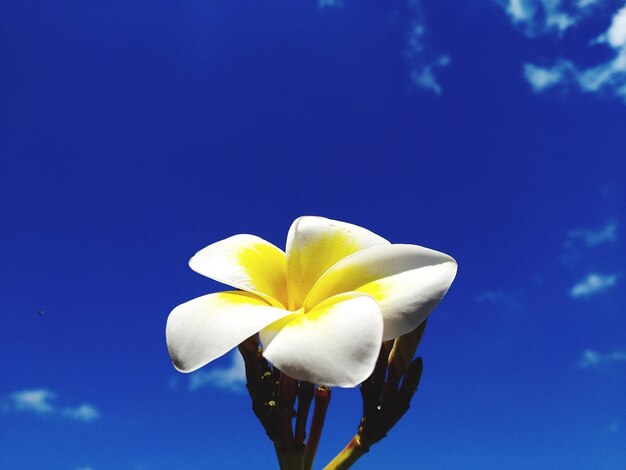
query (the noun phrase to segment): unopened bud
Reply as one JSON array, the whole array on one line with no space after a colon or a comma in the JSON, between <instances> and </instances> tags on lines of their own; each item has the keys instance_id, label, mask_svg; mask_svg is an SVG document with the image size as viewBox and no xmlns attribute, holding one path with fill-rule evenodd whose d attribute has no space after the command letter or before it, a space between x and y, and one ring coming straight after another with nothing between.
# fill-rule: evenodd
<instances>
[{"instance_id":1,"label":"unopened bud","mask_svg":"<svg viewBox=\"0 0 626 470\"><path fill-rule=\"evenodd\" d=\"M389 369L393 368L393 370L397 377L402 377L407 371L413 359L413 357L423 335L426 325L426 319L416 329L409 333L395 339L393 346L388 358Z\"/></svg>"}]
</instances>

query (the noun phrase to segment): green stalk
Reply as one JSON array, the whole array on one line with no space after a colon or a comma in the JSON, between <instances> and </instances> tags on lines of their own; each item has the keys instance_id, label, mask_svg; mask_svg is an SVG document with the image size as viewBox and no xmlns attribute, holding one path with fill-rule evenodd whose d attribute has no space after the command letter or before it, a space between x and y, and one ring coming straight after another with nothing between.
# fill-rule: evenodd
<instances>
[{"instance_id":1,"label":"green stalk","mask_svg":"<svg viewBox=\"0 0 626 470\"><path fill-rule=\"evenodd\" d=\"M355 435L348 444L323 470L344 470L348 469L361 457L367 453L369 449L361 443L358 435Z\"/></svg>"}]
</instances>

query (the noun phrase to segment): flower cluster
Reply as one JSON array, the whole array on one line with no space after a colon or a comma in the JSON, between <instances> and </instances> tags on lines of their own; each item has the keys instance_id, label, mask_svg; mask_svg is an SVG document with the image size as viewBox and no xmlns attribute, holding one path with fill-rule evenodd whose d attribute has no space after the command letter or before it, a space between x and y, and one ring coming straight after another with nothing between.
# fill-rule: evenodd
<instances>
[{"instance_id":1,"label":"flower cluster","mask_svg":"<svg viewBox=\"0 0 626 470\"><path fill-rule=\"evenodd\" d=\"M214 360L258 333L262 344L264 358L285 374L297 380L328 386L353 387L368 378L374 370L382 343L414 331L444 297L456 274L457 265L454 259L443 253L415 245L393 244L366 229L350 224L320 217L306 216L294 221L288 234L285 252L261 238L251 235L237 235L207 246L190 259L190 267L196 272L237 289L203 296L180 305L171 312L166 327L167 345L175 367L182 372L191 372Z\"/></svg>"}]
</instances>

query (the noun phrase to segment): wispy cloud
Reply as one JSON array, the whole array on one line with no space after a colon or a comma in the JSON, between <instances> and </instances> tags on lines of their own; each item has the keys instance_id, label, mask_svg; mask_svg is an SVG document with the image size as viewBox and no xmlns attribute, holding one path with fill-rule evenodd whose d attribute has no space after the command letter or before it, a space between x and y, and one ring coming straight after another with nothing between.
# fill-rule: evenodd
<instances>
[{"instance_id":1,"label":"wispy cloud","mask_svg":"<svg viewBox=\"0 0 626 470\"><path fill-rule=\"evenodd\" d=\"M33 389L17 391L9 395L9 401L1 408L6 412L26 412L43 415L57 414L69 419L85 422L91 422L97 420L100 416L100 412L93 405L85 404L73 407L72 406L60 407L57 404L57 394L47 389L39 388L41 389Z\"/></svg>"},{"instance_id":2,"label":"wispy cloud","mask_svg":"<svg viewBox=\"0 0 626 470\"><path fill-rule=\"evenodd\" d=\"M336 8L343 7L343 1L341 0L318 0L318 8Z\"/></svg>"},{"instance_id":3,"label":"wispy cloud","mask_svg":"<svg viewBox=\"0 0 626 470\"><path fill-rule=\"evenodd\" d=\"M404 4L404 12L409 20L403 23L406 29L405 45L403 55L409 71L411 90L420 90L440 95L444 91L440 79L441 72L452 64L451 55L436 50L430 43L428 30L422 0L406 0ZM340 8L344 6L344 0L318 0L317 4L319 9Z\"/></svg>"},{"instance_id":4,"label":"wispy cloud","mask_svg":"<svg viewBox=\"0 0 626 470\"><path fill-rule=\"evenodd\" d=\"M583 351L580 358L576 363L577 366L581 368L590 368L613 364L626 362L626 351L624 350L605 353L589 349Z\"/></svg>"},{"instance_id":5,"label":"wispy cloud","mask_svg":"<svg viewBox=\"0 0 626 470\"><path fill-rule=\"evenodd\" d=\"M626 46L626 3L614 16L610 27L606 33L605 37L602 39L609 43L613 48L621 48Z\"/></svg>"},{"instance_id":6,"label":"wispy cloud","mask_svg":"<svg viewBox=\"0 0 626 470\"><path fill-rule=\"evenodd\" d=\"M504 9L515 26L519 28L529 37L533 37L545 34L556 34L561 35L593 12L595 7L599 5L600 0L496 0Z\"/></svg>"},{"instance_id":7,"label":"wispy cloud","mask_svg":"<svg viewBox=\"0 0 626 470\"><path fill-rule=\"evenodd\" d=\"M607 427L607 431L608 431L612 433L616 433L620 431L620 424L619 420L613 420Z\"/></svg>"},{"instance_id":8,"label":"wispy cloud","mask_svg":"<svg viewBox=\"0 0 626 470\"><path fill-rule=\"evenodd\" d=\"M566 233L564 244L563 246L564 250L561 256L561 262L571 268L587 254L592 250L606 244L615 243L618 239L618 223L612 219L599 229L579 228L571 230Z\"/></svg>"},{"instance_id":9,"label":"wispy cloud","mask_svg":"<svg viewBox=\"0 0 626 470\"><path fill-rule=\"evenodd\" d=\"M580 298L585 298L606 292L608 290L616 284L618 276L615 274L608 275L596 273L590 273L583 279L574 285L570 290L570 296L577 299Z\"/></svg>"},{"instance_id":10,"label":"wispy cloud","mask_svg":"<svg viewBox=\"0 0 626 470\"><path fill-rule=\"evenodd\" d=\"M416 88L432 92L439 95L444 91L439 79L439 73L450 65L452 60L450 55L435 50L428 42L428 31L424 12L421 0L408 0L407 5L411 18L407 33L406 47L404 52L404 56L408 66L412 85Z\"/></svg>"},{"instance_id":11,"label":"wispy cloud","mask_svg":"<svg viewBox=\"0 0 626 470\"><path fill-rule=\"evenodd\" d=\"M528 63L524 64L523 68L524 75L534 92L540 92L557 85L567 79L571 65L567 62L563 61L549 67L542 67Z\"/></svg>"},{"instance_id":12,"label":"wispy cloud","mask_svg":"<svg viewBox=\"0 0 626 470\"><path fill-rule=\"evenodd\" d=\"M68 407L63 410L63 415L74 420L86 422L91 422L96 420L100 418L100 412L93 406L89 404L83 404L76 407Z\"/></svg>"},{"instance_id":13,"label":"wispy cloud","mask_svg":"<svg viewBox=\"0 0 626 470\"><path fill-rule=\"evenodd\" d=\"M607 93L622 99L626 104L626 4L611 16L610 24L604 33L599 36L589 40L589 47L604 49L598 55L605 56L608 52L609 58L591 66L581 67L571 60L564 58L558 58L544 65L528 63L524 65L524 75L534 92L541 92L558 85L566 89L575 88L584 93ZM599 3L586 1L588 2L576 2L581 12ZM551 2L558 4L562 2Z\"/></svg>"},{"instance_id":14,"label":"wispy cloud","mask_svg":"<svg viewBox=\"0 0 626 470\"><path fill-rule=\"evenodd\" d=\"M246 382L244 361L239 352L235 350L231 354L231 366L224 368L212 368L206 371L202 370L192 373L188 385L188 390L193 391L206 386L210 386L234 392L241 392L245 391L245 386Z\"/></svg>"},{"instance_id":15,"label":"wispy cloud","mask_svg":"<svg viewBox=\"0 0 626 470\"><path fill-rule=\"evenodd\" d=\"M171 390L173 390L177 388L179 383L179 377L177 376L172 376L168 381L168 388Z\"/></svg>"},{"instance_id":16,"label":"wispy cloud","mask_svg":"<svg viewBox=\"0 0 626 470\"><path fill-rule=\"evenodd\" d=\"M604 226L598 230L586 229L578 229L572 230L567 233L567 238L570 240L581 240L588 248L594 248L607 242L613 242L617 241L617 232L618 224L614 221L610 221Z\"/></svg>"},{"instance_id":17,"label":"wispy cloud","mask_svg":"<svg viewBox=\"0 0 626 470\"><path fill-rule=\"evenodd\" d=\"M431 91L438 95L442 93L443 89L437 77L438 70L449 65L451 61L450 57L446 55L442 55L432 62L426 63L411 69L410 74L411 80L414 85L420 88Z\"/></svg>"},{"instance_id":18,"label":"wispy cloud","mask_svg":"<svg viewBox=\"0 0 626 470\"><path fill-rule=\"evenodd\" d=\"M521 307L518 301L511 296L499 290L489 290L476 295L475 300L480 303L490 304L506 310L508 312L512 312L521 310Z\"/></svg>"},{"instance_id":19,"label":"wispy cloud","mask_svg":"<svg viewBox=\"0 0 626 470\"><path fill-rule=\"evenodd\" d=\"M24 390L15 392L11 394L10 399L13 410L21 412L30 412L40 414L46 414L56 412L56 406L53 404L57 397L55 393L45 389L33 389L31 390Z\"/></svg>"},{"instance_id":20,"label":"wispy cloud","mask_svg":"<svg viewBox=\"0 0 626 470\"><path fill-rule=\"evenodd\" d=\"M533 2L531 2L524 0L509 0L505 5L506 12L508 13L514 23L523 23L532 20L535 14L535 10Z\"/></svg>"},{"instance_id":21,"label":"wispy cloud","mask_svg":"<svg viewBox=\"0 0 626 470\"><path fill-rule=\"evenodd\" d=\"M605 0L577 0L576 3L580 8L586 8L588 7L597 5L603 2Z\"/></svg>"}]
</instances>

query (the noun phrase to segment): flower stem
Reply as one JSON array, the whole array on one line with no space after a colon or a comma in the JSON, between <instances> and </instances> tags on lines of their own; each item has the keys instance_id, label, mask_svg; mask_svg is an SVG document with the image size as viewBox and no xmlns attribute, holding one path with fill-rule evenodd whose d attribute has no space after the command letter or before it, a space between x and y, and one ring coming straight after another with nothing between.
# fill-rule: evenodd
<instances>
[{"instance_id":1,"label":"flower stem","mask_svg":"<svg viewBox=\"0 0 626 470\"><path fill-rule=\"evenodd\" d=\"M355 435L348 444L323 470L345 470L349 468L361 457L370 450L360 442L359 435Z\"/></svg>"},{"instance_id":2,"label":"flower stem","mask_svg":"<svg viewBox=\"0 0 626 470\"><path fill-rule=\"evenodd\" d=\"M296 450L288 450L280 449L276 445L275 448L279 464L281 470L303 470L304 460L304 449Z\"/></svg>"},{"instance_id":3,"label":"flower stem","mask_svg":"<svg viewBox=\"0 0 626 470\"><path fill-rule=\"evenodd\" d=\"M280 425L282 433L282 444L285 449L294 449L294 438L292 426L293 409L296 393L297 382L293 379L282 372L279 379L279 388L278 401L281 424Z\"/></svg>"},{"instance_id":4,"label":"flower stem","mask_svg":"<svg viewBox=\"0 0 626 470\"><path fill-rule=\"evenodd\" d=\"M397 339L383 343L375 368L371 376L362 383L360 389L363 402L363 413L357 434L351 440L345 448L326 466L323 470L346 470L368 451L371 446L386 437L389 432L403 415L408 411L412 399L418 387L423 369L423 363L421 358L411 359L424 333L425 321L412 332Z\"/></svg>"},{"instance_id":5,"label":"flower stem","mask_svg":"<svg viewBox=\"0 0 626 470\"><path fill-rule=\"evenodd\" d=\"M327 411L330 399L330 390L328 387L318 386L315 391L315 400L314 411L308 440L307 441L304 456L304 470L311 470L324 424L326 412Z\"/></svg>"},{"instance_id":6,"label":"flower stem","mask_svg":"<svg viewBox=\"0 0 626 470\"><path fill-rule=\"evenodd\" d=\"M304 447L304 443L306 436L306 426L311 402L312 402L314 394L314 385L308 382L300 381L297 395L298 399L298 405L295 430L295 447Z\"/></svg>"}]
</instances>

